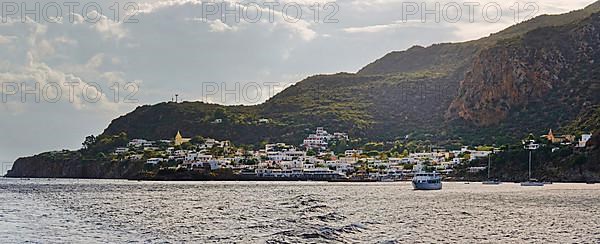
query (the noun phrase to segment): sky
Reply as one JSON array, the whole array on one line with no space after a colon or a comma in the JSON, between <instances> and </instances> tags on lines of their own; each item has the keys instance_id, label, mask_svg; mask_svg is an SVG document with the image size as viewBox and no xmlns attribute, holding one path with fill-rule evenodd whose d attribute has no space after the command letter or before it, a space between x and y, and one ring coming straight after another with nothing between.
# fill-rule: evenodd
<instances>
[{"instance_id":1,"label":"sky","mask_svg":"<svg viewBox=\"0 0 600 244\"><path fill-rule=\"evenodd\" d=\"M80 1L77 7L63 1L30 1L2 1L0 29L0 115L0 162L12 161L19 157L51 150L78 149L85 136L100 134L110 121L131 111L138 106L172 100L177 93L177 100L200 101L223 104L256 104L310 75L355 71L391 51L403 50L415 45L427 46L435 43L464 41L480 38L541 14L558 14L582 8L594 1L589 0L489 1L440 1L362 0L232 1L169 0L119 1Z\"/></svg>"}]
</instances>

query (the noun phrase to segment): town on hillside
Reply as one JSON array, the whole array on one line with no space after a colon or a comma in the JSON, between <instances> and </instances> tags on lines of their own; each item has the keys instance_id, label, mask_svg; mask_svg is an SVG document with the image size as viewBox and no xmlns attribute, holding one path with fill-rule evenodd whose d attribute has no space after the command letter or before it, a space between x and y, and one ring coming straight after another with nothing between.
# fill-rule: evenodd
<instances>
[{"instance_id":1,"label":"town on hillside","mask_svg":"<svg viewBox=\"0 0 600 244\"><path fill-rule=\"evenodd\" d=\"M300 145L291 145L284 143L267 143L256 151L243 146L237 147L227 140L218 140L198 136L186 139L179 130L173 138L155 141L143 139L131 139L126 146L118 147L110 154L113 160L145 162L141 179L177 179L177 175L194 176L205 176L214 179L292 180L365 181L390 181L409 180L416 172L427 171L436 171L446 176L451 175L455 167L468 164L478 160L483 162L505 149L488 146L462 146L458 149L431 147L427 150L409 151L407 147L399 148L397 144L391 150L384 150L381 143L368 143L364 145L352 147L347 133L337 132L331 133L320 127L307 136ZM577 140L573 135L559 135L550 130L548 134L535 139L544 140L553 147L552 152L563 147L584 148L592 134L584 134ZM486 170L490 165L468 166L468 172L475 173Z\"/></svg>"}]
</instances>

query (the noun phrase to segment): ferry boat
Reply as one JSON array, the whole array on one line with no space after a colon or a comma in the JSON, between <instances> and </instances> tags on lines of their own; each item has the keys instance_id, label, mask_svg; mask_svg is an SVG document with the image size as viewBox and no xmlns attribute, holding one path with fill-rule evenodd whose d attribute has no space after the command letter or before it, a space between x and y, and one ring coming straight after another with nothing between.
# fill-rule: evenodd
<instances>
[{"instance_id":1,"label":"ferry boat","mask_svg":"<svg viewBox=\"0 0 600 244\"><path fill-rule=\"evenodd\" d=\"M412 184L415 190L441 190L442 188L441 175L438 173L434 172L430 173L426 172L422 172L420 173L416 173L413 178L412 180Z\"/></svg>"}]
</instances>

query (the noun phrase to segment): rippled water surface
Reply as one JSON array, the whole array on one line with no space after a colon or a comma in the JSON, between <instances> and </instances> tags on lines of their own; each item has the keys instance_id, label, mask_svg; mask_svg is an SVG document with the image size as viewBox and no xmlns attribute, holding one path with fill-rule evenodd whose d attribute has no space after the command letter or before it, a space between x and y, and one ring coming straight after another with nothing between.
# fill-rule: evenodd
<instances>
[{"instance_id":1,"label":"rippled water surface","mask_svg":"<svg viewBox=\"0 0 600 244\"><path fill-rule=\"evenodd\" d=\"M428 192L413 191L409 183L360 183L272 182L149 182L97 180L0 179L0 243L8 243L29 241L46 243L61 242L151 242L171 243L190 242L292 243L305 242L364 242L369 243L438 242L536 242L583 242L600 243L600 185L572 184L555 184L542 187L521 187L516 184L504 184L497 186L486 186L476 183L444 183L444 190Z\"/></svg>"}]
</instances>

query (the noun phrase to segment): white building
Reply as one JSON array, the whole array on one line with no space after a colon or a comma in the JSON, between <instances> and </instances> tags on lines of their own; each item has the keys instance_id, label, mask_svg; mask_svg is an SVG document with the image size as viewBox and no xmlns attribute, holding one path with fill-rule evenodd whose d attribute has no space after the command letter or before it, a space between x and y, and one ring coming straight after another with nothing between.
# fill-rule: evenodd
<instances>
[{"instance_id":1,"label":"white building","mask_svg":"<svg viewBox=\"0 0 600 244\"><path fill-rule=\"evenodd\" d=\"M344 173L354 169L354 167L349 163L337 161L327 161L326 164L327 167L331 168L335 168L335 171L340 172L344 172Z\"/></svg>"},{"instance_id":2,"label":"white building","mask_svg":"<svg viewBox=\"0 0 600 244\"><path fill-rule=\"evenodd\" d=\"M303 146L308 147L306 148L322 149L326 149L328 144L328 142L333 136L326 131L323 127L317 127L317 128L314 134L310 134L303 142Z\"/></svg>"},{"instance_id":3,"label":"white building","mask_svg":"<svg viewBox=\"0 0 600 244\"><path fill-rule=\"evenodd\" d=\"M348 140L349 138L347 133L335 132L333 135L333 137L339 140Z\"/></svg>"},{"instance_id":4,"label":"white building","mask_svg":"<svg viewBox=\"0 0 600 244\"><path fill-rule=\"evenodd\" d=\"M139 147L141 147L148 143L148 141L143 139L132 139L128 144L128 146Z\"/></svg>"},{"instance_id":5,"label":"white building","mask_svg":"<svg viewBox=\"0 0 600 244\"><path fill-rule=\"evenodd\" d=\"M346 157L353 157L358 156L364 152L361 150L351 149L353 150L346 150L344 154L345 154Z\"/></svg>"},{"instance_id":6,"label":"white building","mask_svg":"<svg viewBox=\"0 0 600 244\"><path fill-rule=\"evenodd\" d=\"M471 154L471 158L469 159L473 160L477 158L486 158L493 152L489 151L470 151Z\"/></svg>"},{"instance_id":7,"label":"white building","mask_svg":"<svg viewBox=\"0 0 600 244\"><path fill-rule=\"evenodd\" d=\"M137 161L142 159L143 157L143 155L141 154L134 154L132 155L128 155L126 158L133 161Z\"/></svg>"},{"instance_id":8,"label":"white building","mask_svg":"<svg viewBox=\"0 0 600 244\"><path fill-rule=\"evenodd\" d=\"M209 170L216 170L220 168L229 164L229 162L228 161L220 160L210 160L206 161L203 161L195 162L191 164L192 169L195 168L203 168L207 167L211 169Z\"/></svg>"},{"instance_id":9,"label":"white building","mask_svg":"<svg viewBox=\"0 0 600 244\"><path fill-rule=\"evenodd\" d=\"M278 163L279 167L283 169L300 169L304 167L304 165L303 161L299 160L295 160L291 161L283 161Z\"/></svg>"},{"instance_id":10,"label":"white building","mask_svg":"<svg viewBox=\"0 0 600 244\"><path fill-rule=\"evenodd\" d=\"M212 159L214 157L211 155L207 155L194 152L189 152L191 153L186 154L184 162L190 164L199 161L207 161Z\"/></svg>"},{"instance_id":11,"label":"white building","mask_svg":"<svg viewBox=\"0 0 600 244\"><path fill-rule=\"evenodd\" d=\"M155 165L165 160L161 158L149 158L148 160L147 158L146 164L150 164Z\"/></svg>"},{"instance_id":12,"label":"white building","mask_svg":"<svg viewBox=\"0 0 600 244\"><path fill-rule=\"evenodd\" d=\"M581 139L579 140L577 145L575 146L581 148L582 148L586 147L587 142L591 139L592 135L593 134L582 134Z\"/></svg>"},{"instance_id":13,"label":"white building","mask_svg":"<svg viewBox=\"0 0 600 244\"><path fill-rule=\"evenodd\" d=\"M357 162L357 158L355 157L342 157L338 158L338 161L343 163L354 164Z\"/></svg>"},{"instance_id":14,"label":"white building","mask_svg":"<svg viewBox=\"0 0 600 244\"><path fill-rule=\"evenodd\" d=\"M129 149L125 147L119 147L115 149L115 153L117 154L121 154L125 153L129 151Z\"/></svg>"},{"instance_id":15,"label":"white building","mask_svg":"<svg viewBox=\"0 0 600 244\"><path fill-rule=\"evenodd\" d=\"M452 159L452 163L455 165L457 165L461 163L461 159L457 157L456 157Z\"/></svg>"}]
</instances>

